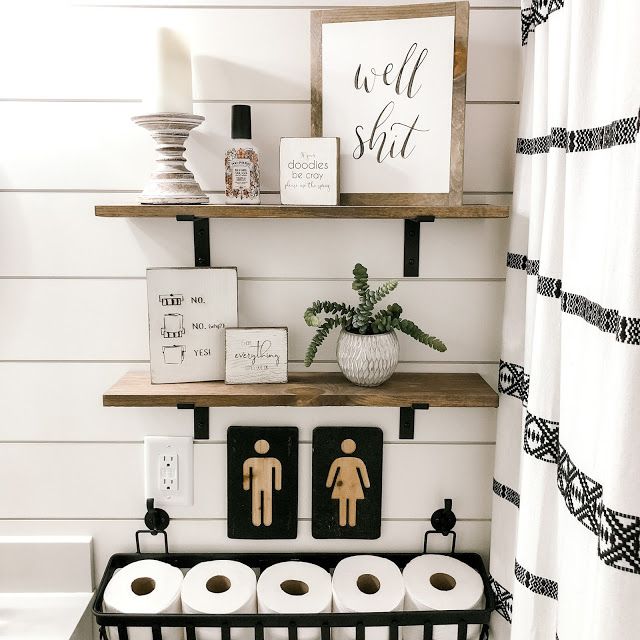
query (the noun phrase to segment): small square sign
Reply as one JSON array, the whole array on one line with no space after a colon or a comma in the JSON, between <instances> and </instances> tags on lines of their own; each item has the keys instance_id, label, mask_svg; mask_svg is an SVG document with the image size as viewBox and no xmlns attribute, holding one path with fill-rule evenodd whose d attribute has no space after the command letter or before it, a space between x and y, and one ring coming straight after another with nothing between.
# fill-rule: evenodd
<instances>
[{"instance_id":1,"label":"small square sign","mask_svg":"<svg viewBox=\"0 0 640 640\"><path fill-rule=\"evenodd\" d=\"M335 137L309 137L305 138L281 138L280 147L280 183L281 203L287 205L337 205L339 201L339 139Z\"/></svg>"},{"instance_id":2,"label":"small square sign","mask_svg":"<svg viewBox=\"0 0 640 640\"><path fill-rule=\"evenodd\" d=\"M227 329L226 334L226 368L225 383L230 384L269 383L287 383L288 343L288 331L286 327L279 328L243 328Z\"/></svg>"}]
</instances>

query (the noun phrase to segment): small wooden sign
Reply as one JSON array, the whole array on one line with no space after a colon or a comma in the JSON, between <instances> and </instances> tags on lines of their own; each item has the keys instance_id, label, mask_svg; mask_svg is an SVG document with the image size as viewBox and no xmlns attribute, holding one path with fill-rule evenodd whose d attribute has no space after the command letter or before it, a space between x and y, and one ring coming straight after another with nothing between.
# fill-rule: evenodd
<instances>
[{"instance_id":1,"label":"small wooden sign","mask_svg":"<svg viewBox=\"0 0 640 640\"><path fill-rule=\"evenodd\" d=\"M298 469L298 429L294 427L258 427L232 426L227 429L227 511L228 537L240 539L288 539L297 537Z\"/></svg>"},{"instance_id":2,"label":"small wooden sign","mask_svg":"<svg viewBox=\"0 0 640 640\"><path fill-rule=\"evenodd\" d=\"M339 201L339 137L308 137L306 138L281 138L280 147L280 185L281 203L287 205L337 205Z\"/></svg>"},{"instance_id":3,"label":"small wooden sign","mask_svg":"<svg viewBox=\"0 0 640 640\"><path fill-rule=\"evenodd\" d=\"M380 537L381 519L383 432L378 427L316 427L313 432L312 497L312 536L318 539L337 538L376 539Z\"/></svg>"},{"instance_id":4,"label":"small wooden sign","mask_svg":"<svg viewBox=\"0 0 640 640\"><path fill-rule=\"evenodd\" d=\"M230 384L271 383L287 383L288 343L288 331L286 327L279 328L238 328L226 330L226 364L225 383Z\"/></svg>"}]
</instances>

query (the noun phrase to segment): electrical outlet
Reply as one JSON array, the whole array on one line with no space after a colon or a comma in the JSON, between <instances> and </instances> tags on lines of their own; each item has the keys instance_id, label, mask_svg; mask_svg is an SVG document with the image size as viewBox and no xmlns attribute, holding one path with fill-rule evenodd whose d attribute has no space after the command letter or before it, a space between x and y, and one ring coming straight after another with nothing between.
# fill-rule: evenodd
<instances>
[{"instance_id":1,"label":"electrical outlet","mask_svg":"<svg viewBox=\"0 0 640 640\"><path fill-rule=\"evenodd\" d=\"M174 437L148 436L144 439L145 491L145 498L154 498L155 506L188 506L193 504L193 440L189 437Z\"/></svg>"}]
</instances>

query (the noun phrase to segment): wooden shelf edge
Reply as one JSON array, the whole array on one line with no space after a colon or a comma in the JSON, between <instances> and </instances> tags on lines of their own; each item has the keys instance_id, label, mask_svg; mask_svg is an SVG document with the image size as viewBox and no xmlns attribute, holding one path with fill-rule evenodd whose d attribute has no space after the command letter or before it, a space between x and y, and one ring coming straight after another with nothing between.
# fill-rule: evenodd
<instances>
[{"instance_id":1,"label":"wooden shelf edge","mask_svg":"<svg viewBox=\"0 0 640 640\"><path fill-rule=\"evenodd\" d=\"M291 373L289 382L284 384L227 385L223 382L210 382L167 384L151 384L148 372L128 372L103 395L103 405L114 407L175 407L179 404L191 404L202 407L254 407L277 406L304 407L343 406L408 407L415 403L428 403L432 407L482 407L489 408L498 406L498 395L478 373L398 373L382 386L374 388L359 387L350 383L339 373Z\"/></svg>"},{"instance_id":2,"label":"wooden shelf edge","mask_svg":"<svg viewBox=\"0 0 640 640\"><path fill-rule=\"evenodd\" d=\"M504 205L470 204L454 207L446 206L322 206L256 205L227 205L219 204L197 205L134 205L95 205L95 215L99 217L157 217L172 218L178 215L183 215L207 218L264 218L303 219L341 218L348 219L411 219L423 216L433 216L440 219L451 218L507 218L509 214L509 207Z\"/></svg>"}]
</instances>

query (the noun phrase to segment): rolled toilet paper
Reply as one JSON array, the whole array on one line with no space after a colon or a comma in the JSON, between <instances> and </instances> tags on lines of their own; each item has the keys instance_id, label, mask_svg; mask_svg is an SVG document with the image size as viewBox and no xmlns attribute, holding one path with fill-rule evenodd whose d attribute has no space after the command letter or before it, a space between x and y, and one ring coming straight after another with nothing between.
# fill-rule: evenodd
<instances>
[{"instance_id":1,"label":"rolled toilet paper","mask_svg":"<svg viewBox=\"0 0 640 640\"><path fill-rule=\"evenodd\" d=\"M403 610L405 591L402 575L398 567L391 561L383 557L368 555L347 557L339 562L333 573L333 611L338 612L386 612ZM389 627L367 627L365 631L366 640L389 640ZM355 627L333 627L333 640L354 640L356 636ZM401 640L401 629L399 629L399 640Z\"/></svg>"},{"instance_id":2,"label":"rolled toilet paper","mask_svg":"<svg viewBox=\"0 0 640 640\"><path fill-rule=\"evenodd\" d=\"M183 575L179 569L161 561L153 560L141 560L130 564L115 573L105 589L103 602L105 611L112 613L181 613L180 597ZM152 628L139 628L129 627L128 632L129 640L152 640ZM162 640L183 640L183 628L162 628ZM118 638L117 628L109 628L109 637L113 640Z\"/></svg>"},{"instance_id":3,"label":"rolled toilet paper","mask_svg":"<svg viewBox=\"0 0 640 640\"><path fill-rule=\"evenodd\" d=\"M273 565L264 570L258 580L257 587L258 613L322 613L331 612L332 595L331 576L324 568L305 562L289 561ZM298 629L298 640L319 640L321 636L320 628L303 627ZM269 628L265 627L266 640L288 640L288 628Z\"/></svg>"},{"instance_id":4,"label":"rolled toilet paper","mask_svg":"<svg viewBox=\"0 0 640 640\"><path fill-rule=\"evenodd\" d=\"M239 613L257 613L256 586L256 573L248 566L237 561L217 560L199 563L188 571L183 581L181 595L182 609L184 613L226 614ZM196 640L221 640L221 629L216 627L211 628L201 627L196 629ZM254 640L254 628L231 628L231 640Z\"/></svg>"},{"instance_id":5,"label":"rolled toilet paper","mask_svg":"<svg viewBox=\"0 0 640 640\"><path fill-rule=\"evenodd\" d=\"M406 590L404 611L431 610L466 610L479 609L484 606L484 586L481 576L470 566L452 557L434 554L425 554L415 558L406 565L403 574ZM441 625L434 627L433 640L457 640L457 625ZM404 626L404 640L423 640L423 626ZM481 625L469 625L467 629L467 640L476 640L480 637Z\"/></svg>"}]
</instances>

